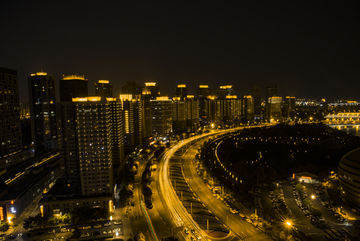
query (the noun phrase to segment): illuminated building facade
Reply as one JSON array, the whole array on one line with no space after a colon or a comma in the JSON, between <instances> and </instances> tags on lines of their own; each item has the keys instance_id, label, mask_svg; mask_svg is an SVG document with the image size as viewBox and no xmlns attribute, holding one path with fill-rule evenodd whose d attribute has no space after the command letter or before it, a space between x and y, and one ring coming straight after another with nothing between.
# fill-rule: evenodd
<instances>
[{"instance_id":1,"label":"illuminated building facade","mask_svg":"<svg viewBox=\"0 0 360 241\"><path fill-rule=\"evenodd\" d=\"M207 86L209 85L199 85L198 89L197 90L197 98L199 102L199 116L201 125L205 125L209 123L210 123L209 114L207 111L207 107L206 109L207 104L206 102L208 101L207 97L211 95L211 89Z\"/></svg>"},{"instance_id":2,"label":"illuminated building facade","mask_svg":"<svg viewBox=\"0 0 360 241\"><path fill-rule=\"evenodd\" d=\"M81 97L87 97L88 95L88 84L87 80L83 75L79 75L75 74L77 75L64 75L59 84L60 88L60 101L72 101L72 98Z\"/></svg>"},{"instance_id":3,"label":"illuminated building facade","mask_svg":"<svg viewBox=\"0 0 360 241\"><path fill-rule=\"evenodd\" d=\"M167 97L158 97L154 100L150 100L151 105L152 121L152 134L154 135L158 135L164 137L168 135L172 130L172 100Z\"/></svg>"},{"instance_id":4,"label":"illuminated building facade","mask_svg":"<svg viewBox=\"0 0 360 241\"><path fill-rule=\"evenodd\" d=\"M156 82L146 82L144 87L143 87L141 99L142 99L142 108L143 112L142 113L143 133L143 144L146 145L151 141L151 137L153 133L152 128L152 113L151 104L150 100L154 100L161 95L160 94L159 88L156 84Z\"/></svg>"},{"instance_id":5,"label":"illuminated building facade","mask_svg":"<svg viewBox=\"0 0 360 241\"><path fill-rule=\"evenodd\" d=\"M275 121L275 122L280 121L281 121L281 111L282 97L276 96L272 97L269 97L267 101L268 119L270 122Z\"/></svg>"},{"instance_id":6,"label":"illuminated building facade","mask_svg":"<svg viewBox=\"0 0 360 241\"><path fill-rule=\"evenodd\" d=\"M344 155L341 160L338 167L338 171L340 183L341 191L350 201L358 207L360 207L360 184L359 186L360 180L360 148L351 151Z\"/></svg>"},{"instance_id":7,"label":"illuminated building facade","mask_svg":"<svg viewBox=\"0 0 360 241\"><path fill-rule=\"evenodd\" d=\"M61 159L61 169L63 173L63 181L73 194L85 196L96 196L109 195L112 193L114 185L113 176L113 167L122 169L124 157L122 116L121 111L121 103L112 98L108 98L104 100L97 96L95 97L74 98L73 102L61 103L61 117L59 120L59 125L60 129L59 140Z\"/></svg>"},{"instance_id":8,"label":"illuminated building facade","mask_svg":"<svg viewBox=\"0 0 360 241\"><path fill-rule=\"evenodd\" d=\"M98 96L102 97L104 100L104 98L113 97L113 89L112 84L108 81L110 80L100 80L96 83L94 83L95 87L95 95Z\"/></svg>"},{"instance_id":9,"label":"illuminated building facade","mask_svg":"<svg viewBox=\"0 0 360 241\"><path fill-rule=\"evenodd\" d=\"M55 95L55 78L49 75L45 72L36 72L38 73L32 74L28 77L29 97L31 124L32 138L35 145L35 148L37 151L53 149L57 149L58 147L57 133L56 116L56 108L55 104L56 100Z\"/></svg>"},{"instance_id":10,"label":"illuminated building facade","mask_svg":"<svg viewBox=\"0 0 360 241\"><path fill-rule=\"evenodd\" d=\"M216 125L221 127L224 128L228 128L235 124L236 124L240 123L242 114L242 100L238 98L237 97L236 95L232 95L226 94L224 99L224 95L219 95L216 101L216 107L215 111L216 119ZM220 91L225 90L227 91L223 93L231 93L233 92L231 88L227 86L222 86L220 90Z\"/></svg>"},{"instance_id":11,"label":"illuminated building facade","mask_svg":"<svg viewBox=\"0 0 360 241\"><path fill-rule=\"evenodd\" d=\"M199 108L199 101L193 96L195 95L187 95L186 97L185 104L186 116L186 120L187 132L193 132L197 130L199 126L199 111L198 106Z\"/></svg>"},{"instance_id":12,"label":"illuminated building facade","mask_svg":"<svg viewBox=\"0 0 360 241\"><path fill-rule=\"evenodd\" d=\"M207 122L211 124L215 124L216 120L216 113L217 99L215 95L210 95L206 97L206 102L204 102L207 115Z\"/></svg>"},{"instance_id":13,"label":"illuminated building facade","mask_svg":"<svg viewBox=\"0 0 360 241\"><path fill-rule=\"evenodd\" d=\"M253 98L254 112L254 118L257 119L261 119L262 117L261 97L261 88L256 85L252 87L251 92L251 97Z\"/></svg>"},{"instance_id":14,"label":"illuminated building facade","mask_svg":"<svg viewBox=\"0 0 360 241\"><path fill-rule=\"evenodd\" d=\"M174 132L175 133L179 134L183 133L187 131L186 124L187 117L186 114L186 109L185 102L183 99L182 101L180 97L173 97L172 108L172 128Z\"/></svg>"},{"instance_id":15,"label":"illuminated building facade","mask_svg":"<svg viewBox=\"0 0 360 241\"><path fill-rule=\"evenodd\" d=\"M120 94L121 107L123 115L123 119L124 141L124 145L126 149L131 151L141 144L142 144L143 135L142 130L143 132L143 123L142 116L143 112L142 105L142 100L140 99L141 95L137 95L133 96L130 94Z\"/></svg>"},{"instance_id":16,"label":"illuminated building facade","mask_svg":"<svg viewBox=\"0 0 360 241\"><path fill-rule=\"evenodd\" d=\"M0 136L0 169L7 168L17 164L22 161L22 139L20 119L20 107L18 90L18 86L17 71L15 70L0 67Z\"/></svg>"}]
</instances>

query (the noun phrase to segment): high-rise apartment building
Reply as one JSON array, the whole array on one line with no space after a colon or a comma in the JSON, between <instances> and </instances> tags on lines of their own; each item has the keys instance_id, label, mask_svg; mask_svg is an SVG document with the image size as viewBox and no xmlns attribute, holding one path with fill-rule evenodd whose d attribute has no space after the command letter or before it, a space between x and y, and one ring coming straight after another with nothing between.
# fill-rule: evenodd
<instances>
[{"instance_id":1,"label":"high-rise apartment building","mask_svg":"<svg viewBox=\"0 0 360 241\"><path fill-rule=\"evenodd\" d=\"M185 84L181 84L177 86L175 92L175 97L180 97L181 100L184 100L188 94L187 86Z\"/></svg>"},{"instance_id":2,"label":"high-rise apartment building","mask_svg":"<svg viewBox=\"0 0 360 241\"><path fill-rule=\"evenodd\" d=\"M187 131L186 126L186 122L187 118L186 113L186 109L185 100L181 100L181 98L179 97L173 97L172 108L172 128L174 132L175 133L179 134L183 133Z\"/></svg>"},{"instance_id":3,"label":"high-rise apartment building","mask_svg":"<svg viewBox=\"0 0 360 241\"><path fill-rule=\"evenodd\" d=\"M247 122L252 122L254 119L254 98L250 95L245 95L243 101L244 101L244 105L245 117Z\"/></svg>"},{"instance_id":4,"label":"high-rise apartment building","mask_svg":"<svg viewBox=\"0 0 360 241\"><path fill-rule=\"evenodd\" d=\"M158 135L164 137L168 135L172 130L172 100L167 97L168 96L164 96L162 97L158 97L157 96L155 100L150 100L151 105L152 121L152 134L154 135Z\"/></svg>"},{"instance_id":5,"label":"high-rise apartment building","mask_svg":"<svg viewBox=\"0 0 360 241\"><path fill-rule=\"evenodd\" d=\"M268 98L267 109L268 107L268 118L269 122L274 122L281 121L281 111L282 97L277 96L273 96Z\"/></svg>"},{"instance_id":6,"label":"high-rise apartment building","mask_svg":"<svg viewBox=\"0 0 360 241\"><path fill-rule=\"evenodd\" d=\"M56 100L55 93L55 78L49 75L45 72L39 72L32 74L28 77L29 101L31 121L31 125L32 137L34 144L35 148L37 151L53 149L57 149L58 147L57 133L56 118L56 109L55 104Z\"/></svg>"},{"instance_id":7,"label":"high-rise apartment building","mask_svg":"<svg viewBox=\"0 0 360 241\"><path fill-rule=\"evenodd\" d=\"M251 91L251 95L253 99L254 109L254 118L257 119L261 119L262 115L261 98L261 92L260 87L259 87L256 85L252 87Z\"/></svg>"},{"instance_id":8,"label":"high-rise apartment building","mask_svg":"<svg viewBox=\"0 0 360 241\"><path fill-rule=\"evenodd\" d=\"M206 106L207 104L207 97L211 95L211 89L207 86L209 85L200 85L197 90L197 96L199 103L199 116L201 125L205 125L209 123L210 123L209 116L209 112L208 114Z\"/></svg>"},{"instance_id":9,"label":"high-rise apartment building","mask_svg":"<svg viewBox=\"0 0 360 241\"><path fill-rule=\"evenodd\" d=\"M198 110L199 103L198 99L196 99L194 95L187 95L186 97L185 104L186 116L186 120L187 132L192 132L196 131L199 127L199 108Z\"/></svg>"},{"instance_id":10,"label":"high-rise apartment building","mask_svg":"<svg viewBox=\"0 0 360 241\"><path fill-rule=\"evenodd\" d=\"M110 80L100 80L96 83L94 83L95 87L95 95L98 96L102 97L102 99L109 98L109 97L113 97L113 89L112 84L108 81Z\"/></svg>"},{"instance_id":11,"label":"high-rise apartment building","mask_svg":"<svg viewBox=\"0 0 360 241\"><path fill-rule=\"evenodd\" d=\"M143 122L142 117L143 113L141 95L137 95L133 96L130 94L120 94L121 107L123 115L124 145L126 149L131 151L137 147L142 144L143 132L142 134L143 128Z\"/></svg>"},{"instance_id":12,"label":"high-rise apartment building","mask_svg":"<svg viewBox=\"0 0 360 241\"><path fill-rule=\"evenodd\" d=\"M285 117L287 121L293 121L295 117L295 97L286 96L284 101L283 110L283 117Z\"/></svg>"},{"instance_id":13,"label":"high-rise apartment building","mask_svg":"<svg viewBox=\"0 0 360 241\"><path fill-rule=\"evenodd\" d=\"M274 97L279 96L278 91L278 86L276 85L274 86L268 86L266 87L265 96L265 115L266 119L270 120L271 118L269 104L270 103L269 100L270 97Z\"/></svg>"},{"instance_id":14,"label":"high-rise apartment building","mask_svg":"<svg viewBox=\"0 0 360 241\"><path fill-rule=\"evenodd\" d=\"M92 209L93 208L105 208L111 213L114 211L112 202L115 183L114 176L117 168L121 169L124 164L123 135L122 122L121 103L114 98L107 98L104 100L98 96L91 97L73 98L73 102L63 102L59 103L60 114L59 123L59 140L61 164L61 170L63 174L62 183L56 183L57 187L54 191L50 190L40 202L44 215L58 215L64 213L68 213L80 207Z\"/></svg>"},{"instance_id":15,"label":"high-rise apartment building","mask_svg":"<svg viewBox=\"0 0 360 241\"><path fill-rule=\"evenodd\" d=\"M0 67L0 136L0 169L7 168L17 164L22 161L22 140L20 118L20 107L18 90L18 86L17 71L15 70Z\"/></svg>"},{"instance_id":16,"label":"high-rise apartment building","mask_svg":"<svg viewBox=\"0 0 360 241\"><path fill-rule=\"evenodd\" d=\"M79 75L75 74L77 75L64 75L60 82L59 87L60 85L60 100L61 102L66 101L72 101L72 98L81 97L87 97L88 95L88 84L87 80L83 75Z\"/></svg>"}]
</instances>

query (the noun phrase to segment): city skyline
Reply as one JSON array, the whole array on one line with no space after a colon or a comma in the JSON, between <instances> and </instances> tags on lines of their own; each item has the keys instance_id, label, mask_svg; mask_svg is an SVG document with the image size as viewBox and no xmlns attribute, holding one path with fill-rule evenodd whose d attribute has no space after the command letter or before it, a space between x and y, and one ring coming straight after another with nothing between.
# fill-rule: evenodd
<instances>
[{"instance_id":1,"label":"city skyline","mask_svg":"<svg viewBox=\"0 0 360 241\"><path fill-rule=\"evenodd\" d=\"M187 84L190 94L195 94L198 85L205 84L214 89L223 84L233 84L237 96L249 95L252 85L260 86L263 95L266 86L278 85L281 97L286 95L315 99L344 98L357 100L359 65L358 31L353 31L356 27L355 8L344 3L322 5L315 3L309 5L305 3L269 4L244 3L237 5L192 5L169 3L165 5L138 3L103 5L99 8L95 2L64 4L40 4L24 2L18 6L11 2L1 3L3 9L7 9L0 18L1 26L9 37L0 39L0 45L4 46L0 61L0 66L17 70L19 79L19 91L21 103L28 99L26 80L30 74L43 70L54 76L58 82L62 75L75 74L85 75L91 86L99 80L106 79L113 83L113 93L119 93L122 85L129 81L136 81L140 84L150 81L156 81L161 89L161 94L171 96L174 92L177 84ZM89 94L95 93L90 86Z\"/></svg>"}]
</instances>

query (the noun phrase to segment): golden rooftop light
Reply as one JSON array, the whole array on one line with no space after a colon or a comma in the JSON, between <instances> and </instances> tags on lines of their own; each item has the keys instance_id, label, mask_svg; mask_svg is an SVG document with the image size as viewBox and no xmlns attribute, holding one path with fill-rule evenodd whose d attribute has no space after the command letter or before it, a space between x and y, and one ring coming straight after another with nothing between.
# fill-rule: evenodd
<instances>
[{"instance_id":1,"label":"golden rooftop light","mask_svg":"<svg viewBox=\"0 0 360 241\"><path fill-rule=\"evenodd\" d=\"M186 88L186 85L185 84L181 84L176 87L180 88Z\"/></svg>"},{"instance_id":2,"label":"golden rooftop light","mask_svg":"<svg viewBox=\"0 0 360 241\"><path fill-rule=\"evenodd\" d=\"M80 102L93 101L93 102L97 101L101 101L101 96L92 96L90 97L80 97L72 98L72 101L75 102Z\"/></svg>"},{"instance_id":3,"label":"golden rooftop light","mask_svg":"<svg viewBox=\"0 0 360 241\"><path fill-rule=\"evenodd\" d=\"M194 98L194 95L187 95L187 98Z\"/></svg>"},{"instance_id":4,"label":"golden rooftop light","mask_svg":"<svg viewBox=\"0 0 360 241\"><path fill-rule=\"evenodd\" d=\"M84 76L78 75L63 75L63 79L61 80L75 80L73 79L82 80L86 80Z\"/></svg>"},{"instance_id":5,"label":"golden rooftop light","mask_svg":"<svg viewBox=\"0 0 360 241\"><path fill-rule=\"evenodd\" d=\"M156 97L156 100L169 100L169 97L167 96L163 96L159 97Z\"/></svg>"},{"instance_id":6,"label":"golden rooftop light","mask_svg":"<svg viewBox=\"0 0 360 241\"><path fill-rule=\"evenodd\" d=\"M199 88L208 88L208 85L199 85Z\"/></svg>"},{"instance_id":7,"label":"golden rooftop light","mask_svg":"<svg viewBox=\"0 0 360 241\"><path fill-rule=\"evenodd\" d=\"M108 97L105 99L108 101L116 101L116 98Z\"/></svg>"},{"instance_id":8,"label":"golden rooftop light","mask_svg":"<svg viewBox=\"0 0 360 241\"><path fill-rule=\"evenodd\" d=\"M123 101L128 100L132 100L132 94L120 94L119 97L120 100Z\"/></svg>"},{"instance_id":9,"label":"golden rooftop light","mask_svg":"<svg viewBox=\"0 0 360 241\"><path fill-rule=\"evenodd\" d=\"M109 80L99 80L98 83L109 83Z\"/></svg>"},{"instance_id":10,"label":"golden rooftop light","mask_svg":"<svg viewBox=\"0 0 360 241\"><path fill-rule=\"evenodd\" d=\"M226 99L237 99L237 95L228 95L227 94Z\"/></svg>"},{"instance_id":11,"label":"golden rooftop light","mask_svg":"<svg viewBox=\"0 0 360 241\"><path fill-rule=\"evenodd\" d=\"M226 85L224 86L220 86L220 89L231 89L232 87L232 85Z\"/></svg>"},{"instance_id":12,"label":"golden rooftop light","mask_svg":"<svg viewBox=\"0 0 360 241\"><path fill-rule=\"evenodd\" d=\"M156 86L156 82L148 82L144 84L146 85L144 86Z\"/></svg>"},{"instance_id":13,"label":"golden rooftop light","mask_svg":"<svg viewBox=\"0 0 360 241\"><path fill-rule=\"evenodd\" d=\"M173 97L173 100L176 101L180 101L182 99L179 97Z\"/></svg>"},{"instance_id":14,"label":"golden rooftop light","mask_svg":"<svg viewBox=\"0 0 360 241\"><path fill-rule=\"evenodd\" d=\"M252 98L252 96L250 95L244 95L244 98Z\"/></svg>"},{"instance_id":15,"label":"golden rooftop light","mask_svg":"<svg viewBox=\"0 0 360 241\"><path fill-rule=\"evenodd\" d=\"M286 96L285 98L288 98L295 99L295 97Z\"/></svg>"},{"instance_id":16,"label":"golden rooftop light","mask_svg":"<svg viewBox=\"0 0 360 241\"><path fill-rule=\"evenodd\" d=\"M47 72L38 72L34 74L31 74L31 76L42 76L47 75Z\"/></svg>"},{"instance_id":17,"label":"golden rooftop light","mask_svg":"<svg viewBox=\"0 0 360 241\"><path fill-rule=\"evenodd\" d=\"M215 100L216 98L216 96L212 95L206 97L211 100Z\"/></svg>"}]
</instances>

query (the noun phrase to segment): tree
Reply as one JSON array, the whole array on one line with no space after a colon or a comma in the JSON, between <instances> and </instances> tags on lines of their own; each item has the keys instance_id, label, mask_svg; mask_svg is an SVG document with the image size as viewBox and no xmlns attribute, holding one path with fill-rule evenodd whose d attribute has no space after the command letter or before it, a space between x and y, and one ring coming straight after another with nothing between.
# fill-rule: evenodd
<instances>
[{"instance_id":1,"label":"tree","mask_svg":"<svg viewBox=\"0 0 360 241\"><path fill-rule=\"evenodd\" d=\"M0 227L0 232L5 232L9 229L10 225L6 222L3 222L1 226Z\"/></svg>"}]
</instances>

